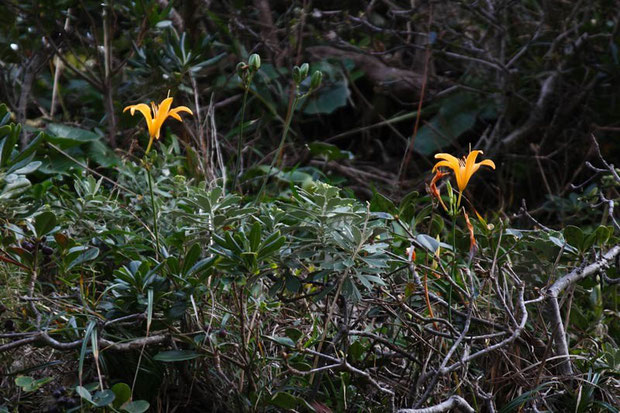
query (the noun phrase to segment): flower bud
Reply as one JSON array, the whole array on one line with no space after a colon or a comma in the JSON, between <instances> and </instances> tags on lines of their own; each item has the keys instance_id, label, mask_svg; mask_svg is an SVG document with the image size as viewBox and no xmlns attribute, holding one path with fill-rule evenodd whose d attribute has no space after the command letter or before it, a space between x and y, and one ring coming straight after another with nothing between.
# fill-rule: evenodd
<instances>
[{"instance_id":1,"label":"flower bud","mask_svg":"<svg viewBox=\"0 0 620 413\"><path fill-rule=\"evenodd\" d=\"M302 81L308 76L309 66L309 64L307 63L303 63L300 68L301 80Z\"/></svg>"},{"instance_id":2,"label":"flower bud","mask_svg":"<svg viewBox=\"0 0 620 413\"><path fill-rule=\"evenodd\" d=\"M260 68L261 64L261 60L259 55L257 54L253 54L251 55L250 55L248 60L248 64L251 70L257 71Z\"/></svg>"},{"instance_id":3,"label":"flower bud","mask_svg":"<svg viewBox=\"0 0 620 413\"><path fill-rule=\"evenodd\" d=\"M293 71L293 79L296 84L302 83L301 82L302 78L301 75L301 71L299 67L298 66L294 66Z\"/></svg>"},{"instance_id":4,"label":"flower bud","mask_svg":"<svg viewBox=\"0 0 620 413\"><path fill-rule=\"evenodd\" d=\"M315 89L319 88L321 84L323 75L322 72L317 70L312 74L311 78L310 89L314 90Z\"/></svg>"}]
</instances>

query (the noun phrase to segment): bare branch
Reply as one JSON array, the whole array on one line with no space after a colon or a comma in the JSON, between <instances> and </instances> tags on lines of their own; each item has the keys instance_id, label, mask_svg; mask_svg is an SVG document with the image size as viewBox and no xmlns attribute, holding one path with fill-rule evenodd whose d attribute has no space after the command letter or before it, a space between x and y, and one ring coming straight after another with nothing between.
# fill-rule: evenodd
<instances>
[{"instance_id":1,"label":"bare branch","mask_svg":"<svg viewBox=\"0 0 620 413\"><path fill-rule=\"evenodd\" d=\"M416 409L401 409L396 412L399 413L440 413L450 411L456 408L459 408L469 413L474 413L475 411L467 401L458 395L454 395L449 398L443 402L437 405L426 408Z\"/></svg>"},{"instance_id":2,"label":"bare branch","mask_svg":"<svg viewBox=\"0 0 620 413\"><path fill-rule=\"evenodd\" d=\"M565 328L562 319L558 298L560 293L570 286L589 276L605 269L620 253L620 245L616 245L599 259L593 263L583 268L579 267L559 279L547 290L550 312L549 316L553 329L553 339L555 343L555 351L558 356L562 356L564 360L558 367L560 373L568 376L572 375L572 368L570 362L570 357Z\"/></svg>"}]
</instances>

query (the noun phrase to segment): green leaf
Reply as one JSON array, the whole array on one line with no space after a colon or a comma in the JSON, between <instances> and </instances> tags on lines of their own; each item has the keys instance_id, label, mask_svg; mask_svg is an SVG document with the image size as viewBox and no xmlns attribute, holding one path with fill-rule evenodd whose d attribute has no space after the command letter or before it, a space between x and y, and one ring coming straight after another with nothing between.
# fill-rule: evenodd
<instances>
[{"instance_id":1,"label":"green leaf","mask_svg":"<svg viewBox=\"0 0 620 413\"><path fill-rule=\"evenodd\" d=\"M564 228L564 237L569 244L575 247L580 250L582 250L584 241L584 234L582 230L575 226L569 225Z\"/></svg>"},{"instance_id":2,"label":"green leaf","mask_svg":"<svg viewBox=\"0 0 620 413\"><path fill-rule=\"evenodd\" d=\"M15 174L20 175L26 175L31 173L35 171L41 166L42 162L40 161L32 161L26 165L14 171Z\"/></svg>"},{"instance_id":3,"label":"green leaf","mask_svg":"<svg viewBox=\"0 0 620 413\"><path fill-rule=\"evenodd\" d=\"M90 321L86 329L82 344L79 358L78 371L79 382L82 383L83 367L84 362L86 354L88 342L91 335L93 331L96 326L96 321ZM76 391L78 390L76 387ZM90 398L90 392L89 395Z\"/></svg>"},{"instance_id":4,"label":"green leaf","mask_svg":"<svg viewBox=\"0 0 620 413\"><path fill-rule=\"evenodd\" d=\"M1 105L0 103L0 125L2 125L8 122L10 118L11 114L8 109L6 105L7 104L2 103Z\"/></svg>"},{"instance_id":5,"label":"green leaf","mask_svg":"<svg viewBox=\"0 0 620 413\"><path fill-rule=\"evenodd\" d=\"M53 229L55 228L57 222L55 214L51 212L47 211L40 214L35 218L34 226L36 237L40 238L45 235Z\"/></svg>"},{"instance_id":6,"label":"green leaf","mask_svg":"<svg viewBox=\"0 0 620 413\"><path fill-rule=\"evenodd\" d=\"M252 226L249 236L250 246L251 251L257 251L259 247L260 243L261 230L262 228L260 222L255 222Z\"/></svg>"},{"instance_id":7,"label":"green leaf","mask_svg":"<svg viewBox=\"0 0 620 413\"><path fill-rule=\"evenodd\" d=\"M335 145L323 142L318 141L314 141L308 145L313 156L324 156L328 161L337 160L341 160L345 159L349 160L353 159L353 155L350 151L342 150Z\"/></svg>"},{"instance_id":8,"label":"green leaf","mask_svg":"<svg viewBox=\"0 0 620 413\"><path fill-rule=\"evenodd\" d=\"M362 299L362 295L357 287L349 277L343 282L342 292L345 297L350 300L354 302L358 302Z\"/></svg>"},{"instance_id":9,"label":"green leaf","mask_svg":"<svg viewBox=\"0 0 620 413\"><path fill-rule=\"evenodd\" d=\"M136 400L138 401L133 401L126 404L122 406L122 410L123 410L130 413L143 413L147 411L149 409L150 405L147 401L141 400Z\"/></svg>"},{"instance_id":10,"label":"green leaf","mask_svg":"<svg viewBox=\"0 0 620 413\"><path fill-rule=\"evenodd\" d=\"M285 285L287 290L292 293L298 293L301 288L301 283L297 277L291 274L287 274L285 280Z\"/></svg>"},{"instance_id":11,"label":"green leaf","mask_svg":"<svg viewBox=\"0 0 620 413\"><path fill-rule=\"evenodd\" d=\"M184 259L183 264L183 268L182 273L187 274L192 267L200 257L201 249L200 245L197 243L191 246L187 252Z\"/></svg>"},{"instance_id":12,"label":"green leaf","mask_svg":"<svg viewBox=\"0 0 620 413\"><path fill-rule=\"evenodd\" d=\"M16 149L17 137L14 132L17 127L13 124L1 126L0 129L0 136L5 135L5 137L0 140L0 167L7 165L13 151Z\"/></svg>"},{"instance_id":13,"label":"green leaf","mask_svg":"<svg viewBox=\"0 0 620 413\"><path fill-rule=\"evenodd\" d=\"M288 393L284 392L279 392L274 395L270 401L270 404L274 405L280 408L285 409L291 410L296 408L298 404L298 398Z\"/></svg>"},{"instance_id":14,"label":"green leaf","mask_svg":"<svg viewBox=\"0 0 620 413\"><path fill-rule=\"evenodd\" d=\"M118 383L111 387L111 389L114 393L115 397L113 405L116 409L120 408L121 406L131 398L131 390L129 386L125 383Z\"/></svg>"},{"instance_id":15,"label":"green leaf","mask_svg":"<svg viewBox=\"0 0 620 413\"><path fill-rule=\"evenodd\" d=\"M15 385L16 385L20 387L25 391L31 391L27 389L31 389L35 381L33 377L27 376L18 376L15 380Z\"/></svg>"},{"instance_id":16,"label":"green leaf","mask_svg":"<svg viewBox=\"0 0 620 413\"><path fill-rule=\"evenodd\" d=\"M294 328L286 328L285 331L286 336L288 337L295 342L299 341L299 339L303 336L303 332L301 330Z\"/></svg>"},{"instance_id":17,"label":"green leaf","mask_svg":"<svg viewBox=\"0 0 620 413\"><path fill-rule=\"evenodd\" d=\"M534 389L527 391L515 398L505 405L500 409L499 413L508 413L516 411L525 403L530 400L534 400L538 395L539 392L545 388L551 385L551 383L544 383Z\"/></svg>"},{"instance_id":18,"label":"green leaf","mask_svg":"<svg viewBox=\"0 0 620 413\"><path fill-rule=\"evenodd\" d=\"M193 265L187 272L187 275L190 276L203 270L207 268L211 267L216 260L216 257L209 257L200 260Z\"/></svg>"},{"instance_id":19,"label":"green leaf","mask_svg":"<svg viewBox=\"0 0 620 413\"><path fill-rule=\"evenodd\" d=\"M430 252L434 254L440 246L440 243L434 238L428 235L424 234L421 234L417 235L416 240L426 249Z\"/></svg>"},{"instance_id":20,"label":"green leaf","mask_svg":"<svg viewBox=\"0 0 620 413\"><path fill-rule=\"evenodd\" d=\"M65 147L69 147L83 144L84 143L92 142L100 139L100 136L95 133L90 131L61 124L50 124L46 127L49 134L48 140L53 143Z\"/></svg>"},{"instance_id":21,"label":"green leaf","mask_svg":"<svg viewBox=\"0 0 620 413\"><path fill-rule=\"evenodd\" d=\"M11 162L13 163L17 163L25 159L35 152L35 151L47 135L41 131L35 138L31 140L25 148L18 154L15 157Z\"/></svg>"},{"instance_id":22,"label":"green leaf","mask_svg":"<svg viewBox=\"0 0 620 413\"><path fill-rule=\"evenodd\" d=\"M559 237L549 235L548 237L551 242L558 247L563 248L568 252L571 253L577 253L578 250L572 246L568 244L565 240L558 238Z\"/></svg>"},{"instance_id":23,"label":"green leaf","mask_svg":"<svg viewBox=\"0 0 620 413\"><path fill-rule=\"evenodd\" d=\"M261 247L258 251L258 258L262 259L272 254L283 246L287 238L280 236L280 231L278 231L268 237L263 243Z\"/></svg>"},{"instance_id":24,"label":"green leaf","mask_svg":"<svg viewBox=\"0 0 620 413\"><path fill-rule=\"evenodd\" d=\"M76 386L75 391L76 389L76 392L81 398L86 400L91 403L92 403L92 396L89 391L85 388L81 386Z\"/></svg>"},{"instance_id":25,"label":"green leaf","mask_svg":"<svg viewBox=\"0 0 620 413\"><path fill-rule=\"evenodd\" d=\"M99 254L99 248L95 247L88 247L88 248L71 260L66 268L67 271L78 265L82 264L86 262L94 260Z\"/></svg>"},{"instance_id":26,"label":"green leaf","mask_svg":"<svg viewBox=\"0 0 620 413\"><path fill-rule=\"evenodd\" d=\"M598 244L602 245L606 244L613 234L613 227L601 225L596 229L597 239Z\"/></svg>"},{"instance_id":27,"label":"green leaf","mask_svg":"<svg viewBox=\"0 0 620 413\"><path fill-rule=\"evenodd\" d=\"M34 154L30 155L30 156L25 158L18 162L12 162L6 172L7 174L11 174L12 173L17 174L17 171L25 167L32 162L34 158Z\"/></svg>"},{"instance_id":28,"label":"green leaf","mask_svg":"<svg viewBox=\"0 0 620 413\"><path fill-rule=\"evenodd\" d=\"M619 411L619 409L613 406L608 403L603 401L595 400L594 403L595 405L600 406L605 409L609 412L614 413L618 413Z\"/></svg>"},{"instance_id":29,"label":"green leaf","mask_svg":"<svg viewBox=\"0 0 620 413\"><path fill-rule=\"evenodd\" d=\"M266 336L262 336L265 338L278 344L291 348L295 348L295 343L291 338L287 337Z\"/></svg>"},{"instance_id":30,"label":"green leaf","mask_svg":"<svg viewBox=\"0 0 620 413\"><path fill-rule=\"evenodd\" d=\"M345 80L343 80L336 83L326 85L320 88L306 99L307 103L303 111L306 114L331 114L337 109L346 106L350 93L350 92Z\"/></svg>"},{"instance_id":31,"label":"green leaf","mask_svg":"<svg viewBox=\"0 0 620 413\"><path fill-rule=\"evenodd\" d=\"M165 362L173 362L191 360L200 357L200 353L188 350L172 350L160 352L153 357L153 359L158 361Z\"/></svg>"},{"instance_id":32,"label":"green leaf","mask_svg":"<svg viewBox=\"0 0 620 413\"><path fill-rule=\"evenodd\" d=\"M360 360L363 354L364 354L365 348L358 339L350 345L349 349L349 353L354 360Z\"/></svg>"},{"instance_id":33,"label":"green leaf","mask_svg":"<svg viewBox=\"0 0 620 413\"><path fill-rule=\"evenodd\" d=\"M523 233L519 230L511 228L507 228L505 231L505 232L507 235L511 235L516 238L519 239L520 239L523 237Z\"/></svg>"},{"instance_id":34,"label":"green leaf","mask_svg":"<svg viewBox=\"0 0 620 413\"><path fill-rule=\"evenodd\" d=\"M147 336L151 326L153 313L154 303L154 292L152 288L149 288L147 292Z\"/></svg>"},{"instance_id":35,"label":"green leaf","mask_svg":"<svg viewBox=\"0 0 620 413\"><path fill-rule=\"evenodd\" d=\"M114 402L115 398L115 394L110 388L105 390L96 392L92 398L93 404L98 407L103 407L108 405Z\"/></svg>"},{"instance_id":36,"label":"green leaf","mask_svg":"<svg viewBox=\"0 0 620 413\"><path fill-rule=\"evenodd\" d=\"M6 184L2 190L2 192L0 195L0 199L7 199L16 198L20 194L24 192L31 186L31 182L27 179L20 175L11 174L5 176L4 180Z\"/></svg>"}]
</instances>

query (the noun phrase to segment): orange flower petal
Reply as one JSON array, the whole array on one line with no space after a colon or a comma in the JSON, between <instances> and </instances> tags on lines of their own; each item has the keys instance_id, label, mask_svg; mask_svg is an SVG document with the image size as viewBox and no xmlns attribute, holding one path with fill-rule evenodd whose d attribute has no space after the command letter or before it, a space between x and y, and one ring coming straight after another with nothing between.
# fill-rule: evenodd
<instances>
[{"instance_id":1,"label":"orange flower petal","mask_svg":"<svg viewBox=\"0 0 620 413\"><path fill-rule=\"evenodd\" d=\"M182 122L179 112L186 112L193 115L193 112L187 106L181 106L171 109L173 98L169 97L165 99L158 105L152 102L150 107L143 103L128 106L124 108L123 112L130 110L132 117L137 109L145 118L150 138L148 147L147 148L147 154L150 149L153 139L159 139L163 124L168 117L171 117Z\"/></svg>"},{"instance_id":2,"label":"orange flower petal","mask_svg":"<svg viewBox=\"0 0 620 413\"><path fill-rule=\"evenodd\" d=\"M127 106L124 110L125 111L129 109L132 116L134 115L136 110L140 112L144 117L146 121L148 130L150 136L153 136L153 120L151 114L151 108L145 104L141 103L139 104Z\"/></svg>"},{"instance_id":3,"label":"orange flower petal","mask_svg":"<svg viewBox=\"0 0 620 413\"><path fill-rule=\"evenodd\" d=\"M472 255L475 254L476 248L476 242L473 225L471 223L467 213L465 210L463 210L466 223L469 232L470 242L470 256L474 256Z\"/></svg>"}]
</instances>

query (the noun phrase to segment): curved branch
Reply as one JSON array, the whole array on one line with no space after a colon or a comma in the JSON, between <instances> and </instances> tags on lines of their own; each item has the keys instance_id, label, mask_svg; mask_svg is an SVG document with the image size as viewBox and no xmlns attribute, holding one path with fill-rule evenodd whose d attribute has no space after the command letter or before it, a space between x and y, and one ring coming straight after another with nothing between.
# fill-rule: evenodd
<instances>
[{"instance_id":1,"label":"curved branch","mask_svg":"<svg viewBox=\"0 0 620 413\"><path fill-rule=\"evenodd\" d=\"M62 342L55 339L50 336L45 332L40 333L29 337L11 342L0 346L0 353L15 348L25 345L30 344L40 343L57 350L65 351L79 348L83 344L83 339L67 342ZM129 351L139 349L146 345L155 345L167 342L170 338L169 334L160 333L147 337L138 338L124 342L115 342L102 338L97 341L102 350L121 351Z\"/></svg>"},{"instance_id":2,"label":"curved branch","mask_svg":"<svg viewBox=\"0 0 620 413\"><path fill-rule=\"evenodd\" d=\"M440 413L450 411L455 408L459 408L469 413L474 413L475 411L467 401L461 397L457 395L453 395L442 403L427 408L415 409L401 409L396 412L399 413Z\"/></svg>"},{"instance_id":3,"label":"curved branch","mask_svg":"<svg viewBox=\"0 0 620 413\"><path fill-rule=\"evenodd\" d=\"M568 345L565 328L562 319L558 298L560 293L570 286L589 276L607 268L612 261L620 254L620 245L616 245L600 258L591 264L584 267L579 267L557 280L547 291L547 296L549 304L549 312L550 322L552 323L553 339L555 343L555 354L564 360L558 366L559 373L566 376L572 376L572 370Z\"/></svg>"}]
</instances>

